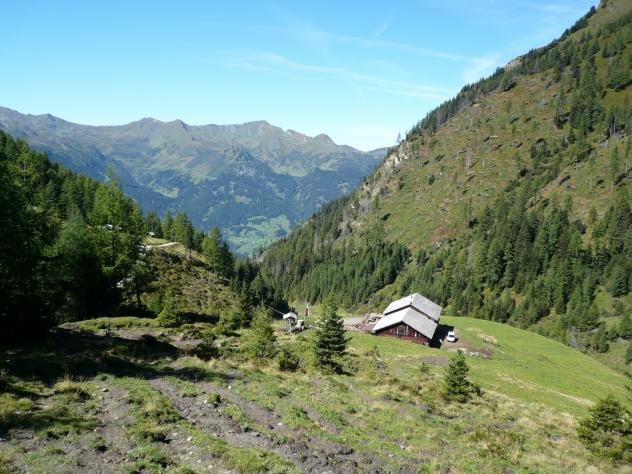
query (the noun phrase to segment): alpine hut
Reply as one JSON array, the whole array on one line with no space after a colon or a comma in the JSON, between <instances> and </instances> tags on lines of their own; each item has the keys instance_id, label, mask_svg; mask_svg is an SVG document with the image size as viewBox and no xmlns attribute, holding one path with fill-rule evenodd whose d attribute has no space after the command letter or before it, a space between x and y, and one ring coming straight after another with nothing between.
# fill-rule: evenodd
<instances>
[{"instance_id":1,"label":"alpine hut","mask_svg":"<svg viewBox=\"0 0 632 474\"><path fill-rule=\"evenodd\" d=\"M379 336L386 336L395 337L417 343L422 344L429 344L433 337L436 329L438 325L442 308L432 301L417 293L415 293L392 302L385 310L382 317L376 323L371 332Z\"/></svg>"},{"instance_id":2,"label":"alpine hut","mask_svg":"<svg viewBox=\"0 0 632 474\"><path fill-rule=\"evenodd\" d=\"M291 331L295 326L297 322L298 317L296 313L295 313L291 311L283 315L283 319L285 323L285 326L287 331Z\"/></svg>"}]
</instances>

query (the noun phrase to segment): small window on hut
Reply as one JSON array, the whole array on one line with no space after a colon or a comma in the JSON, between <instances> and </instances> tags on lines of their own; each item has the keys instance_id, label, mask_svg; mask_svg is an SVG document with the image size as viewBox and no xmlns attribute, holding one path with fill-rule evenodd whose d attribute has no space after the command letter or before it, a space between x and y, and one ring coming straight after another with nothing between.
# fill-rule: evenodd
<instances>
[{"instance_id":1,"label":"small window on hut","mask_svg":"<svg viewBox=\"0 0 632 474\"><path fill-rule=\"evenodd\" d=\"M406 327L405 325L401 325L397 327L397 335L404 336L406 335Z\"/></svg>"}]
</instances>

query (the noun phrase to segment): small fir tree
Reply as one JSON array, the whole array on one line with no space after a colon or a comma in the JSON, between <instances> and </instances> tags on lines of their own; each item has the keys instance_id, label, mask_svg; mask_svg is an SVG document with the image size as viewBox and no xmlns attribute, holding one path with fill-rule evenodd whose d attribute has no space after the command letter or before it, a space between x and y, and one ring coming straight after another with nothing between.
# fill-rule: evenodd
<instances>
[{"instance_id":1,"label":"small fir tree","mask_svg":"<svg viewBox=\"0 0 632 474\"><path fill-rule=\"evenodd\" d=\"M293 352L291 348L284 344L279 353L278 363L279 365L279 370L289 372L295 372L299 368L300 364L300 360L298 356Z\"/></svg>"},{"instance_id":2,"label":"small fir tree","mask_svg":"<svg viewBox=\"0 0 632 474\"><path fill-rule=\"evenodd\" d=\"M328 297L323 304L323 315L321 319L320 324L316 331L314 342L314 351L316 356L317 364L323 369L336 371L340 371L340 359L345 356L348 340L345 335L342 318L337 315L337 306L332 297Z\"/></svg>"},{"instance_id":3,"label":"small fir tree","mask_svg":"<svg viewBox=\"0 0 632 474\"><path fill-rule=\"evenodd\" d=\"M182 323L182 319L174 298L170 293L164 297L162 307L162 311L158 314L157 320L160 326L168 328L179 327Z\"/></svg>"},{"instance_id":4,"label":"small fir tree","mask_svg":"<svg viewBox=\"0 0 632 474\"><path fill-rule=\"evenodd\" d=\"M237 308L233 316L235 328L240 327L246 327L250 326L254 310L252 302L252 297L249 286L244 282L240 290Z\"/></svg>"},{"instance_id":5,"label":"small fir tree","mask_svg":"<svg viewBox=\"0 0 632 474\"><path fill-rule=\"evenodd\" d=\"M245 345L245 351L250 358L258 362L266 362L274 358L277 352L276 339L272 325L272 319L269 310L261 307L256 310L252 321L250 333L247 341Z\"/></svg>"},{"instance_id":6,"label":"small fir tree","mask_svg":"<svg viewBox=\"0 0 632 474\"><path fill-rule=\"evenodd\" d=\"M455 401L460 403L464 403L470 400L474 389L473 384L468 380L469 369L465 357L461 351L458 351L452 359L447 367L445 372L442 390L442 395L446 401Z\"/></svg>"},{"instance_id":7,"label":"small fir tree","mask_svg":"<svg viewBox=\"0 0 632 474\"><path fill-rule=\"evenodd\" d=\"M579 439L598 455L617 461L626 458L631 458L630 449L632 442L632 426L630 420L630 414L612 394L609 394L589 410L589 415L580 421L577 431Z\"/></svg>"},{"instance_id":8,"label":"small fir tree","mask_svg":"<svg viewBox=\"0 0 632 474\"><path fill-rule=\"evenodd\" d=\"M606 353L609 349L608 339L606 331L604 328L604 325L600 325L593 337L592 344L595 351L599 353Z\"/></svg>"}]
</instances>

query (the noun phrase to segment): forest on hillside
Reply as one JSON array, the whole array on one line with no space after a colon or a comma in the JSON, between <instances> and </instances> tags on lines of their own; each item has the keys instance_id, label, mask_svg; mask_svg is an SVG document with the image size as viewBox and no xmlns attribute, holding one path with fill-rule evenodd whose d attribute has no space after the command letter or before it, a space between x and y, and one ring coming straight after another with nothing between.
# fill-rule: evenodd
<instances>
[{"instance_id":1,"label":"forest on hillside","mask_svg":"<svg viewBox=\"0 0 632 474\"><path fill-rule=\"evenodd\" d=\"M216 227L206 234L194 228L186 213L178 212L174 217L169 211L162 221L153 211L144 215L137 203L125 195L116 176L112 174L104 184L77 174L50 160L45 154L33 151L24 141L16 140L0 131L0 221L4 225L0 239L0 295L0 325L3 339L32 338L63 322L84 320L104 315L123 314L155 315L162 310L162 303L150 308L148 302L141 298L141 294L155 292L156 281L161 275L151 260L149 248L144 242L148 236L180 242L187 251L199 253L208 272L216 275L248 304L265 303L282 309L287 306L281 295L264 282L255 263L247 259L235 258ZM175 309L187 306L180 287L162 285L153 301L172 299Z\"/></svg>"},{"instance_id":2,"label":"forest on hillside","mask_svg":"<svg viewBox=\"0 0 632 474\"><path fill-rule=\"evenodd\" d=\"M454 98L439 106L413 127L399 147L392 149L381 167L353 193L328 205L292 234L266 250L262 262L267 275L293 299L317 300L333 291L346 307L377 309L396 296L418 291L436 300L452 314L501 321L537 331L581 349L605 353L613 341L631 341L628 295L632 289L632 220L630 186L632 163L632 111L629 92L632 76L632 11L605 22L594 7L561 37L543 48L535 49L485 79L466 87ZM467 196L468 183L475 175L471 147L464 152L449 148L450 132L464 125L482 129L492 116L511 118L499 124L506 137L479 158L493 160L495 149L514 148L511 160L498 162L500 177L507 166L509 178L489 197ZM422 236L433 234L426 228L437 221L400 210L414 200L429 214L437 211L423 205L424 193L437 193L435 179L450 175L445 151L467 156L446 185L457 197L449 226L457 230L433 242L414 240L414 226L423 227ZM513 93L534 77L553 93L553 99L536 99L542 117L517 115L531 98ZM588 170L587 185L604 197L587 205L582 188L566 185L559 197L552 192L582 170ZM544 135L536 123L551 111L553 128ZM502 102L502 110L492 109L474 120L472 108L484 110ZM487 138L476 138L482 149L494 134L487 130ZM626 363L632 362L632 343L627 342ZM602 293L613 299L612 308L604 307ZM394 238L386 229L404 229ZM441 172L424 171L433 165Z\"/></svg>"}]
</instances>

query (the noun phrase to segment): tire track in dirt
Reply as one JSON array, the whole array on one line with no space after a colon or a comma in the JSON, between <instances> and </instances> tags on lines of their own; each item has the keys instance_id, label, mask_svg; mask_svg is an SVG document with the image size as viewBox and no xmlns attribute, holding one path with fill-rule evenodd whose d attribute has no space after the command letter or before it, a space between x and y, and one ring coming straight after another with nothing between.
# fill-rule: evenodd
<instances>
[{"instance_id":1,"label":"tire track in dirt","mask_svg":"<svg viewBox=\"0 0 632 474\"><path fill-rule=\"evenodd\" d=\"M221 438L231 445L244 448L255 448L273 452L295 465L299 469L306 472L331 473L356 473L360 464L364 472L380 472L380 466L368 456L355 453L350 447L325 440L311 437L300 429L293 429L283 424L282 419L271 411L253 402L243 399L227 389L212 383L197 383L198 388L208 393L217 393L220 398L236 405L255 423L270 430L271 434L243 428L233 419L212 404L205 403L206 396L184 397L179 395L179 390L172 383L160 378L151 381L152 386L171 399L175 407L186 420L210 434Z\"/></svg>"}]
</instances>

